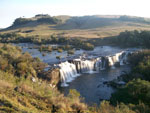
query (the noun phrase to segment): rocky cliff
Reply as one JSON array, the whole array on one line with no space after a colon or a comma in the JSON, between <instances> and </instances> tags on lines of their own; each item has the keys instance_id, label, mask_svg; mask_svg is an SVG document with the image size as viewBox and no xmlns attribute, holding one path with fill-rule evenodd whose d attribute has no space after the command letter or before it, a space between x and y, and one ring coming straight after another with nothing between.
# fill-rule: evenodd
<instances>
[{"instance_id":1,"label":"rocky cliff","mask_svg":"<svg viewBox=\"0 0 150 113\"><path fill-rule=\"evenodd\" d=\"M58 68L55 68L51 69L43 73L44 76L42 77L45 79L49 82L52 87L54 87L58 85L60 81L60 76L59 69Z\"/></svg>"}]
</instances>

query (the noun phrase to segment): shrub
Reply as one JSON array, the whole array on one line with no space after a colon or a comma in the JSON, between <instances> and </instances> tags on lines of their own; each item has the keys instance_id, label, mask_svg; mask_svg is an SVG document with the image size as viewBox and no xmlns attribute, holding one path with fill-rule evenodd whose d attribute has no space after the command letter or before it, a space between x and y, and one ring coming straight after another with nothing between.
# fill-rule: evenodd
<instances>
[{"instance_id":1,"label":"shrub","mask_svg":"<svg viewBox=\"0 0 150 113\"><path fill-rule=\"evenodd\" d=\"M150 105L149 98L150 100L149 92L150 94L150 82L144 80L136 79L138 80L133 80L128 83L125 87L125 88L120 89L115 93L112 95L111 101L113 104L117 104L117 102L124 102L126 104L130 103L134 104L138 104L139 102L140 101L147 105Z\"/></svg>"},{"instance_id":2,"label":"shrub","mask_svg":"<svg viewBox=\"0 0 150 113\"><path fill-rule=\"evenodd\" d=\"M61 56L55 56L57 57L55 58L60 60L61 58Z\"/></svg>"},{"instance_id":3,"label":"shrub","mask_svg":"<svg viewBox=\"0 0 150 113\"><path fill-rule=\"evenodd\" d=\"M59 48L56 50L60 53L64 52L63 51L61 48Z\"/></svg>"},{"instance_id":4,"label":"shrub","mask_svg":"<svg viewBox=\"0 0 150 113\"><path fill-rule=\"evenodd\" d=\"M93 50L94 49L94 45L93 45L89 43L84 43L82 46L83 49L88 50Z\"/></svg>"},{"instance_id":5,"label":"shrub","mask_svg":"<svg viewBox=\"0 0 150 113\"><path fill-rule=\"evenodd\" d=\"M67 53L70 54L74 54L75 51L73 50L68 50Z\"/></svg>"},{"instance_id":6,"label":"shrub","mask_svg":"<svg viewBox=\"0 0 150 113\"><path fill-rule=\"evenodd\" d=\"M32 22L32 20L24 18L18 18L14 21L13 26L23 25L26 24L30 22Z\"/></svg>"}]
</instances>

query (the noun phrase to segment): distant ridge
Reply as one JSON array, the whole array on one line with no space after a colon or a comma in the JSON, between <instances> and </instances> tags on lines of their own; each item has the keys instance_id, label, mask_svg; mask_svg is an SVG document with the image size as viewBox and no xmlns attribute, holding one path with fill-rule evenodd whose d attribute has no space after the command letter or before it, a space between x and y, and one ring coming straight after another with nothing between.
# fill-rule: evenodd
<instances>
[{"instance_id":1,"label":"distant ridge","mask_svg":"<svg viewBox=\"0 0 150 113\"><path fill-rule=\"evenodd\" d=\"M67 26L71 27L70 24L75 24L74 27L77 28L82 28L84 29L89 28L88 24L93 24L97 25L94 27L109 25L113 24L115 22L130 22L137 23L150 24L150 18L146 18L133 16L129 16L123 15L124 16L118 15L101 15L85 16L67 16L63 15L61 16L57 16L51 17L50 15L46 14L38 14L34 16L36 17L28 18L17 18L10 27L16 27L24 25L26 26L42 24L60 24L62 28L62 29ZM91 28L91 25L90 26Z\"/></svg>"},{"instance_id":2,"label":"distant ridge","mask_svg":"<svg viewBox=\"0 0 150 113\"><path fill-rule=\"evenodd\" d=\"M150 30L150 18L138 17L134 16L120 15L97 15L77 16L71 16L65 15L55 16L51 16L47 14L38 14L31 18L19 18L15 19L15 20L11 26L5 29L0 30L0 32L4 33L7 32L15 32L20 33L24 35L40 35L45 36L52 35L56 35L68 37L78 37L97 38L111 36L117 35L120 32L127 30L135 30L133 29L140 30Z\"/></svg>"}]
</instances>

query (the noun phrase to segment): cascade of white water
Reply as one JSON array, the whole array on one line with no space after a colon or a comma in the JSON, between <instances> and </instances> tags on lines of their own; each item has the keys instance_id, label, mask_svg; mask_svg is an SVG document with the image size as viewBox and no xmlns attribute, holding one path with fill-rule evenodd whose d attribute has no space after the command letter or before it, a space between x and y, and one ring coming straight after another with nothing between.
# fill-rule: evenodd
<instances>
[{"instance_id":1,"label":"cascade of white water","mask_svg":"<svg viewBox=\"0 0 150 113\"><path fill-rule=\"evenodd\" d=\"M121 53L118 53L113 56L112 55L112 59L114 63L119 62L123 53L124 52L119 52Z\"/></svg>"},{"instance_id":2,"label":"cascade of white water","mask_svg":"<svg viewBox=\"0 0 150 113\"><path fill-rule=\"evenodd\" d=\"M74 64L70 63L67 61L65 62L64 62L60 64L59 63L60 70L60 74L61 78L62 86L67 86L67 82L72 82L70 81L74 80L75 77L79 76L77 73L76 66Z\"/></svg>"},{"instance_id":3,"label":"cascade of white water","mask_svg":"<svg viewBox=\"0 0 150 113\"><path fill-rule=\"evenodd\" d=\"M100 69L101 63L101 61L102 63L101 58L97 58L95 63L94 70L96 70L97 73Z\"/></svg>"},{"instance_id":4,"label":"cascade of white water","mask_svg":"<svg viewBox=\"0 0 150 113\"><path fill-rule=\"evenodd\" d=\"M77 68L79 71L80 72L84 73L87 72L93 72L96 60L86 60L80 59L76 59L73 61L78 63L75 63Z\"/></svg>"},{"instance_id":5,"label":"cascade of white water","mask_svg":"<svg viewBox=\"0 0 150 113\"><path fill-rule=\"evenodd\" d=\"M103 70L107 67L110 66L111 68L115 67L116 62L117 63L120 63L120 65L123 65L125 61L126 63L128 53L124 52L119 52L121 53L118 53L112 56L100 57L93 60L86 60L79 58L80 59L75 59L69 62L68 61L58 64L58 65L60 68L60 74L61 82L62 82L61 86L68 86L68 84L66 83L73 81L75 77L79 76L79 73L93 73L95 71Z\"/></svg>"},{"instance_id":6,"label":"cascade of white water","mask_svg":"<svg viewBox=\"0 0 150 113\"><path fill-rule=\"evenodd\" d=\"M95 64L96 67L97 65L96 69L98 69L98 67L99 67L99 71L100 70L103 70L107 67L115 68L115 64L118 63L121 65L121 63L122 65L124 61L125 63L127 59L127 55L126 52L123 51L119 53L114 54L116 55L111 56L101 57L98 59L97 60Z\"/></svg>"},{"instance_id":7,"label":"cascade of white water","mask_svg":"<svg viewBox=\"0 0 150 113\"><path fill-rule=\"evenodd\" d=\"M99 69L104 70L106 67L106 59L104 59L101 64L101 68Z\"/></svg>"},{"instance_id":8,"label":"cascade of white water","mask_svg":"<svg viewBox=\"0 0 150 113\"><path fill-rule=\"evenodd\" d=\"M81 59L81 69L83 73L85 72L92 73L94 69L94 66L95 62L93 61L88 60L84 60L82 61Z\"/></svg>"},{"instance_id":9,"label":"cascade of white water","mask_svg":"<svg viewBox=\"0 0 150 113\"><path fill-rule=\"evenodd\" d=\"M114 64L115 66L115 64L120 62L122 58L121 59L123 52L119 52L121 53L116 53L116 54L112 56L108 56L107 58L108 58L109 65L111 68L115 68Z\"/></svg>"},{"instance_id":10,"label":"cascade of white water","mask_svg":"<svg viewBox=\"0 0 150 113\"><path fill-rule=\"evenodd\" d=\"M128 58L129 52L124 52L122 55L122 57L120 61L120 65L128 64L127 60Z\"/></svg>"},{"instance_id":11,"label":"cascade of white water","mask_svg":"<svg viewBox=\"0 0 150 113\"><path fill-rule=\"evenodd\" d=\"M97 58L95 63L95 67L96 71L104 70L106 66L106 59L101 57L99 58Z\"/></svg>"},{"instance_id":12,"label":"cascade of white water","mask_svg":"<svg viewBox=\"0 0 150 113\"><path fill-rule=\"evenodd\" d=\"M113 57L108 56L107 59L108 57L109 66L113 66L115 62L114 63L112 59Z\"/></svg>"}]
</instances>

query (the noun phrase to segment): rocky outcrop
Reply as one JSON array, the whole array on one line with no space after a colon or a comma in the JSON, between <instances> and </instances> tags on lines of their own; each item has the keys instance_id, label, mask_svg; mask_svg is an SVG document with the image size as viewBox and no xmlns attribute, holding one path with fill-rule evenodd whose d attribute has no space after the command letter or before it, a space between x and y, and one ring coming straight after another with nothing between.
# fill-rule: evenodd
<instances>
[{"instance_id":1,"label":"rocky outcrop","mask_svg":"<svg viewBox=\"0 0 150 113\"><path fill-rule=\"evenodd\" d=\"M55 68L51 69L43 73L44 75L44 79L45 79L51 84L49 85L53 87L58 85L60 81L60 77L59 68Z\"/></svg>"}]
</instances>

